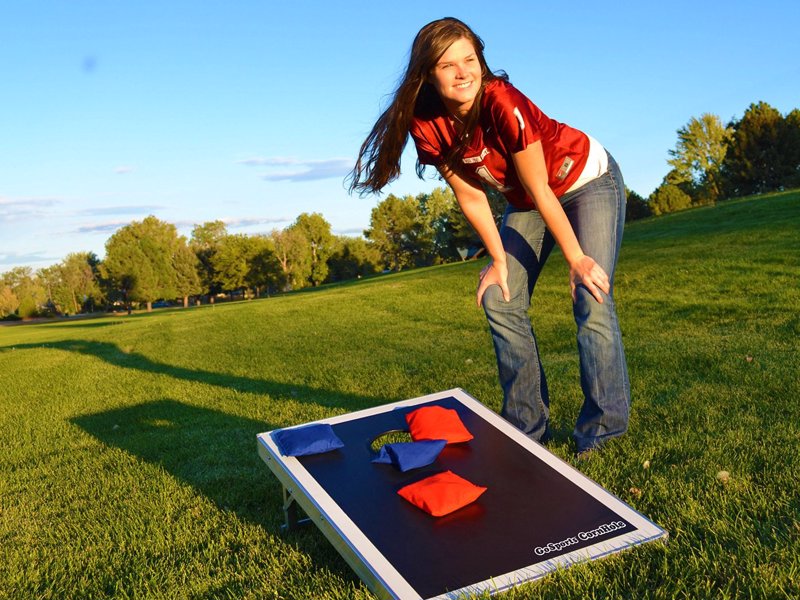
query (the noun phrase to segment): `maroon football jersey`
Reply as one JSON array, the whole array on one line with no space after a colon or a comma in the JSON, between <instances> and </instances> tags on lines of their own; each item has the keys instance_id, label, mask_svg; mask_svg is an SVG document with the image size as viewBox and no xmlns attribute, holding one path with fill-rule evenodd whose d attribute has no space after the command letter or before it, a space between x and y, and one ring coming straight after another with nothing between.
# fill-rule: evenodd
<instances>
[{"instance_id":1,"label":"maroon football jersey","mask_svg":"<svg viewBox=\"0 0 800 600\"><path fill-rule=\"evenodd\" d=\"M580 176L589 154L589 139L583 132L551 119L523 94L510 84L501 80L494 80L487 85L482 97L479 127L472 134L460 168L455 170L461 177L478 184L488 184L501 191L513 206L525 209L534 208L534 203L524 190L513 163L512 154L523 150L530 144L540 140L549 177L549 186L557 197L563 195ZM410 131L416 146L420 163L440 167L458 135L447 115L444 113L430 118L414 117Z\"/></svg>"}]
</instances>

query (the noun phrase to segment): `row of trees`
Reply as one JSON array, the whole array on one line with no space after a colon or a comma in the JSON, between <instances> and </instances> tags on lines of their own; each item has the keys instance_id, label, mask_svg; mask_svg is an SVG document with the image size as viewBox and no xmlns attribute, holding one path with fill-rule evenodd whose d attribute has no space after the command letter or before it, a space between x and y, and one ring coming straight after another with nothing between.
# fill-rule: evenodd
<instances>
[{"instance_id":1,"label":"row of trees","mask_svg":"<svg viewBox=\"0 0 800 600\"><path fill-rule=\"evenodd\" d=\"M189 239L179 234L175 226L151 216L118 229L106 242L103 261L91 253L72 253L60 263L35 272L24 266L0 275L0 318L12 315L23 318L45 313L72 314L115 306L129 308L141 302L149 311L156 300L180 301L187 307L191 298L211 302L222 296L258 296L366 276L388 270L394 271L464 259L476 251L479 241L459 209L449 188L438 188L429 193L401 198L390 194L374 208L364 239L334 235L328 222L319 213L301 214L291 226L265 235L230 234L221 220L195 226ZM497 194L491 194L491 205L499 219L504 200Z\"/></svg>"},{"instance_id":2,"label":"row of trees","mask_svg":"<svg viewBox=\"0 0 800 600\"><path fill-rule=\"evenodd\" d=\"M35 272L23 266L0 275L0 319L12 315L24 318L44 313L69 314L115 306L143 303L150 310L154 301L181 299L185 307L192 297L209 301L224 295L257 296L365 276L387 270L393 271L460 260L480 253L480 242L463 216L449 187L416 196L388 196L372 210L370 225L362 239L333 235L330 224L319 214L303 214L288 228L265 235L230 234L221 220L195 226L189 239L179 235L175 226L151 216L118 229L106 243L106 254L102 262L92 253L72 253L59 264ZM705 114L678 130L677 147L669 152L671 170L647 200L628 190L627 220L658 215L730 197L761 193L800 186L800 110L796 109L784 116L764 102L750 105L742 118L723 125L716 115ZM490 206L498 221L506 203L500 194L489 189Z\"/></svg>"},{"instance_id":3,"label":"row of trees","mask_svg":"<svg viewBox=\"0 0 800 600\"><path fill-rule=\"evenodd\" d=\"M764 101L750 105L741 119L733 119L725 126L717 115L705 114L691 120L677 131L678 139L675 149L668 151L671 157L667 162L672 168L659 186L646 201L636 194L628 205L632 218L662 214L704 204L712 204L721 198L730 198L800 187L800 109L794 109L785 116Z\"/></svg>"}]
</instances>

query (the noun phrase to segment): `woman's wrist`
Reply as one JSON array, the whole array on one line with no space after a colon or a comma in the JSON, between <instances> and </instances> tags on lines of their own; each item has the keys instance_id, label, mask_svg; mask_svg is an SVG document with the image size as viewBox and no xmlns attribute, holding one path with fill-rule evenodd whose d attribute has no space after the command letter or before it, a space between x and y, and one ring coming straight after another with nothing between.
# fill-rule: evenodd
<instances>
[{"instance_id":1,"label":"woman's wrist","mask_svg":"<svg viewBox=\"0 0 800 600\"><path fill-rule=\"evenodd\" d=\"M567 261L570 266L574 266L586 256L585 254L581 252L577 252L575 255L567 259Z\"/></svg>"}]
</instances>

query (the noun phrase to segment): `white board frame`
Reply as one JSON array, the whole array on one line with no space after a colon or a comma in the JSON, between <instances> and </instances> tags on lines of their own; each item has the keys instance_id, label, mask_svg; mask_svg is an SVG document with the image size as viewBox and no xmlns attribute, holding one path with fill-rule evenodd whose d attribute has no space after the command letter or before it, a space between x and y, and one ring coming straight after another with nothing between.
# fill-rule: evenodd
<instances>
[{"instance_id":1,"label":"white board frame","mask_svg":"<svg viewBox=\"0 0 800 600\"><path fill-rule=\"evenodd\" d=\"M598 559L633 546L668 537L667 532L573 467L545 449L460 388L449 390L320 420L313 423L334 425L339 423L452 397L579 487L635 527L635 531L625 533L581 549L537 562L525 567L424 600L454 600L466 594L498 593L525 582L538 579L555 570L580 562ZM419 594L372 543L296 458L281 455L268 431L257 435L258 453L282 484L291 501L296 501L359 576L378 597L388 599L423 600Z\"/></svg>"}]
</instances>

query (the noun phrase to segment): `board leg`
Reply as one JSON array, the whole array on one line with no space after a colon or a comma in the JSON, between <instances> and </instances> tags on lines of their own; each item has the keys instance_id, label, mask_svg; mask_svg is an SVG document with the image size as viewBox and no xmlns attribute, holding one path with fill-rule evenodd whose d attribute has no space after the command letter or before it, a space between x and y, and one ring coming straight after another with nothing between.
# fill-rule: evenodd
<instances>
[{"instance_id":1,"label":"board leg","mask_svg":"<svg viewBox=\"0 0 800 600\"><path fill-rule=\"evenodd\" d=\"M283 486L283 499L284 525L281 526L281 531L285 533L297 530L301 526L311 523L311 519L306 517L300 518L298 513L299 507L292 494L292 490Z\"/></svg>"}]
</instances>

